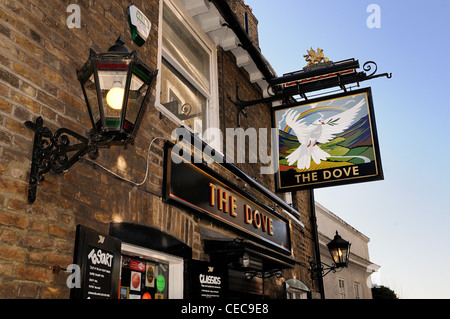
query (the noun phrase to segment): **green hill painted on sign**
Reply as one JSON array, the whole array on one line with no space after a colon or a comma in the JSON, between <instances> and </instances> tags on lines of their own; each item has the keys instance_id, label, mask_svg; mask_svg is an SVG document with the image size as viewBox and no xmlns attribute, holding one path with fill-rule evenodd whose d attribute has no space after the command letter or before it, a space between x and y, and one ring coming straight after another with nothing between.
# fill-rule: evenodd
<instances>
[{"instance_id":1,"label":"green hill painted on sign","mask_svg":"<svg viewBox=\"0 0 450 319\"><path fill-rule=\"evenodd\" d=\"M374 151L372 145L372 141L369 122L369 118L367 116L362 118L348 129L339 135L333 140L327 143L317 145L331 156L328 158L328 162L336 162L356 164L361 164L365 163L366 159L370 159L370 161L374 161ZM280 130L279 133L279 160L281 165L287 165L286 157L297 149L301 145L296 136Z\"/></svg>"}]
</instances>

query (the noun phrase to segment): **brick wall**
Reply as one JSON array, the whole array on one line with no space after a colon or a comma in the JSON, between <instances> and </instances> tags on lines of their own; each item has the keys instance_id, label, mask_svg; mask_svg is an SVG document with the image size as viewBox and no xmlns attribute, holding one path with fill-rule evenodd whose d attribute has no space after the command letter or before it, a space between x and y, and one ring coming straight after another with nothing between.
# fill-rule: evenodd
<instances>
[{"instance_id":1,"label":"brick wall","mask_svg":"<svg viewBox=\"0 0 450 319\"><path fill-rule=\"evenodd\" d=\"M54 266L65 267L72 263L76 224L81 224L107 234L110 222L130 222L151 226L170 234L192 247L194 259L207 259L203 252L199 226L209 227L224 233L233 233L230 229L218 226L193 214L166 204L162 199L163 167L163 141L157 141L151 149L148 181L139 189L115 177L85 160L79 162L63 175L46 174L44 184L38 187L36 203L27 205L27 190L33 139L33 132L24 126L24 122L42 116L45 124L53 131L63 126L87 136L90 125L76 72L87 60L90 47L98 52L105 52L119 35L123 35L129 50L137 50L139 56L152 68L157 68L159 0L138 0L133 2L152 20L152 31L146 44L141 49L132 43L126 16L126 8L130 3L117 0L105 1L76 0L81 9L81 28L67 28L66 21L71 13L65 12L71 1L5 0L0 3L0 40L2 44L0 51L0 298L68 298L70 293L66 286L67 273L54 271ZM156 92L154 88L134 145L125 150L119 146L100 151L100 157L96 162L124 177L139 182L144 178L148 145L155 136L169 140L176 125L153 107ZM227 98L228 93L234 99L236 83L241 84L241 98L247 100L262 98L259 86L250 83L246 71L237 67L233 54L218 49L220 123L222 131L236 126L236 108ZM248 109L246 117L241 117L242 128L258 127L271 128L270 106L262 104ZM312 254L312 245L309 233L298 227L293 227L294 256L304 263L307 255ZM241 168L269 189L274 190L274 176L260 175L259 164L239 164ZM307 202L298 201L304 224L309 226ZM306 267L298 266L294 275L307 283Z\"/></svg>"},{"instance_id":2,"label":"brick wall","mask_svg":"<svg viewBox=\"0 0 450 319\"><path fill-rule=\"evenodd\" d=\"M219 93L221 109L220 110L220 129L225 133L227 129L232 128L237 129L238 113L238 109L228 97L229 95L233 101L236 101L236 85L239 84L239 98L248 101L262 99L262 91L258 85L250 83L248 73L242 68L237 68L234 55L230 52L225 52L219 48L218 58L218 62L219 73L226 75L219 78ZM255 128L258 132L260 128L267 129L267 136L258 136L258 142L260 137L267 140L268 150L261 150L256 146L258 150L257 158L260 158L259 153L264 152L269 155L271 154L271 136L270 138L272 124L271 119L270 105L266 104L259 104L248 108L240 116L240 128L244 131ZM250 164L249 155L249 151L256 148L254 144L250 145L247 139L247 146L245 163L239 163L237 158L238 150L237 138L234 141L234 158L230 158L234 163L251 176L258 179L263 185L270 189L275 189L273 175L261 175L260 165ZM227 143L227 137L225 134L224 139L224 151L228 147ZM228 139L230 141L230 133Z\"/></svg>"},{"instance_id":3,"label":"brick wall","mask_svg":"<svg viewBox=\"0 0 450 319\"><path fill-rule=\"evenodd\" d=\"M76 72L88 58L90 47L99 53L107 50L119 35L123 35L129 50L138 50L138 55L152 68L156 69L157 59L158 17L159 0L134 1L136 5L154 22L148 45L139 48L132 43L126 16L126 8L129 4L119 1L76 1L81 10L81 28L68 28L66 21L72 12L66 12L69 1L49 1L29 0L17 2L7 0L0 3L0 40L2 45L0 55L0 298L64 298L70 295L65 283L67 272L53 273L53 266L65 267L72 263L75 228L78 223L108 233L109 222L114 220L133 221L154 225L170 232L191 245L193 241L192 231L184 231L193 228L191 219L184 216L177 210L163 205L160 198L162 179L162 147L155 147L153 151L150 180L142 189L138 190L94 167L89 162L79 162L65 174L57 177L47 173L45 184L38 187L37 200L34 205L28 205L26 194L33 139L33 132L24 126L24 122L42 115L45 125L52 129L65 127L86 135L90 125ZM159 113L148 107L136 144L127 151L114 147L102 152L98 162L129 178L142 180L145 170L145 159L149 141L156 136L169 137L172 129L169 125L154 126L149 123L159 122ZM116 163L121 156L126 159L126 168L119 169ZM158 213L148 214L152 210Z\"/></svg>"},{"instance_id":4,"label":"brick wall","mask_svg":"<svg viewBox=\"0 0 450 319\"><path fill-rule=\"evenodd\" d=\"M319 290L317 281L312 282L310 271L308 270L309 264L308 260L311 256L314 260L315 253L314 252L313 226L310 217L310 191L300 191L302 192L293 193L293 207L297 209L301 214L300 220L305 227L301 227L298 223L291 222L291 241L293 254L292 257L296 259L297 263L294 269L284 270L284 278L278 278L274 277L269 279L265 279L267 295L271 298L281 299L284 298L282 286L284 281L288 279L295 278L303 282L311 291L315 295Z\"/></svg>"},{"instance_id":5,"label":"brick wall","mask_svg":"<svg viewBox=\"0 0 450 319\"><path fill-rule=\"evenodd\" d=\"M251 7L245 4L245 0L226 0L230 7L232 9L241 25L244 30L246 29L245 17L247 13L248 21L248 35L251 40L256 47L259 48L258 20L253 13Z\"/></svg>"}]
</instances>

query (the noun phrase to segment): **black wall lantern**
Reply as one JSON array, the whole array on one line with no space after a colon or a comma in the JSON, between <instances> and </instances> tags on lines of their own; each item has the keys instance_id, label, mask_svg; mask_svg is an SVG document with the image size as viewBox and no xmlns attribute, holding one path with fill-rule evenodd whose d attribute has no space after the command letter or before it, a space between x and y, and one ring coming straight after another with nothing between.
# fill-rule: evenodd
<instances>
[{"instance_id":1,"label":"black wall lantern","mask_svg":"<svg viewBox=\"0 0 450 319\"><path fill-rule=\"evenodd\" d=\"M336 234L333 240L329 243L327 245L333 260L336 268L348 267L349 256L350 252L350 248L351 244L340 236L336 230Z\"/></svg>"},{"instance_id":2,"label":"black wall lantern","mask_svg":"<svg viewBox=\"0 0 450 319\"><path fill-rule=\"evenodd\" d=\"M36 198L36 191L38 183L44 181L44 174L50 171L60 175L87 154L93 159L98 158L98 149L112 145L126 145L134 142L135 135L150 93L152 84L157 74L138 58L135 51L131 52L125 47L123 39L120 37L107 53L95 53L91 48L89 59L77 73L86 102L87 108L92 125L88 138L65 128L58 129L53 135L49 128L44 127L42 118L38 117L35 122L28 121L24 124L35 132L28 192L28 202L33 203ZM78 141L72 144L74 140Z\"/></svg>"},{"instance_id":3,"label":"black wall lantern","mask_svg":"<svg viewBox=\"0 0 450 319\"><path fill-rule=\"evenodd\" d=\"M313 279L326 276L330 271L336 272L336 269L341 268L348 267L348 263L349 259L351 243L343 239L336 230L336 234L333 240L328 243L327 246L332 258L333 262L332 266L326 264L322 262L318 266L311 258L309 259L310 267L309 267Z\"/></svg>"}]
</instances>

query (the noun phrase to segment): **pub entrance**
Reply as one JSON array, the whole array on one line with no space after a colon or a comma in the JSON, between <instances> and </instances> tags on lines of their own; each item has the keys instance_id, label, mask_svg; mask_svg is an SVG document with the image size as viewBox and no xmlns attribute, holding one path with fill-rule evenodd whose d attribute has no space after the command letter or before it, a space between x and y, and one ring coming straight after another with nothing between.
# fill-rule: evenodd
<instances>
[{"instance_id":1,"label":"pub entrance","mask_svg":"<svg viewBox=\"0 0 450 319\"><path fill-rule=\"evenodd\" d=\"M250 240L237 238L233 239L222 236L210 230L201 228L200 231L204 241L205 253L209 254L211 261L217 264L227 265L228 271L228 290L225 296L230 299L261 299L265 298L264 283L264 277L281 274L283 269L289 269L294 267L295 261L291 257L271 249L263 245Z\"/></svg>"},{"instance_id":2,"label":"pub entrance","mask_svg":"<svg viewBox=\"0 0 450 319\"><path fill-rule=\"evenodd\" d=\"M244 271L240 270L232 269L228 269L228 279L229 283L227 297L228 295L228 299L264 299L264 286L263 279L256 277L250 278L249 274Z\"/></svg>"}]
</instances>

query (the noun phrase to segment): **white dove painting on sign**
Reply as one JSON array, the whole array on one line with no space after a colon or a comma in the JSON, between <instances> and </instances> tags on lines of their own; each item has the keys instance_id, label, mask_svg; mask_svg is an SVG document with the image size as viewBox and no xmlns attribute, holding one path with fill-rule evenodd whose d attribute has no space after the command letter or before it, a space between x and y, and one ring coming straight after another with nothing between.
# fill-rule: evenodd
<instances>
[{"instance_id":1,"label":"white dove painting on sign","mask_svg":"<svg viewBox=\"0 0 450 319\"><path fill-rule=\"evenodd\" d=\"M323 187L383 179L380 154L378 144L371 91L370 87L350 92L338 94L319 99L305 101L279 107L275 109L273 118L277 136L278 162L276 177L277 191L289 191Z\"/></svg>"},{"instance_id":2,"label":"white dove painting on sign","mask_svg":"<svg viewBox=\"0 0 450 319\"><path fill-rule=\"evenodd\" d=\"M296 162L298 169L310 169L312 159L317 165L328 159L331 155L319 147L318 144L324 144L336 138L336 135L343 132L353 124L355 119L366 101L362 100L350 109L328 117L319 112L320 118L308 124L307 119L298 119L300 114L293 109L289 110L285 119L287 125L293 130L301 145L292 153L286 157L288 165L293 167Z\"/></svg>"}]
</instances>

